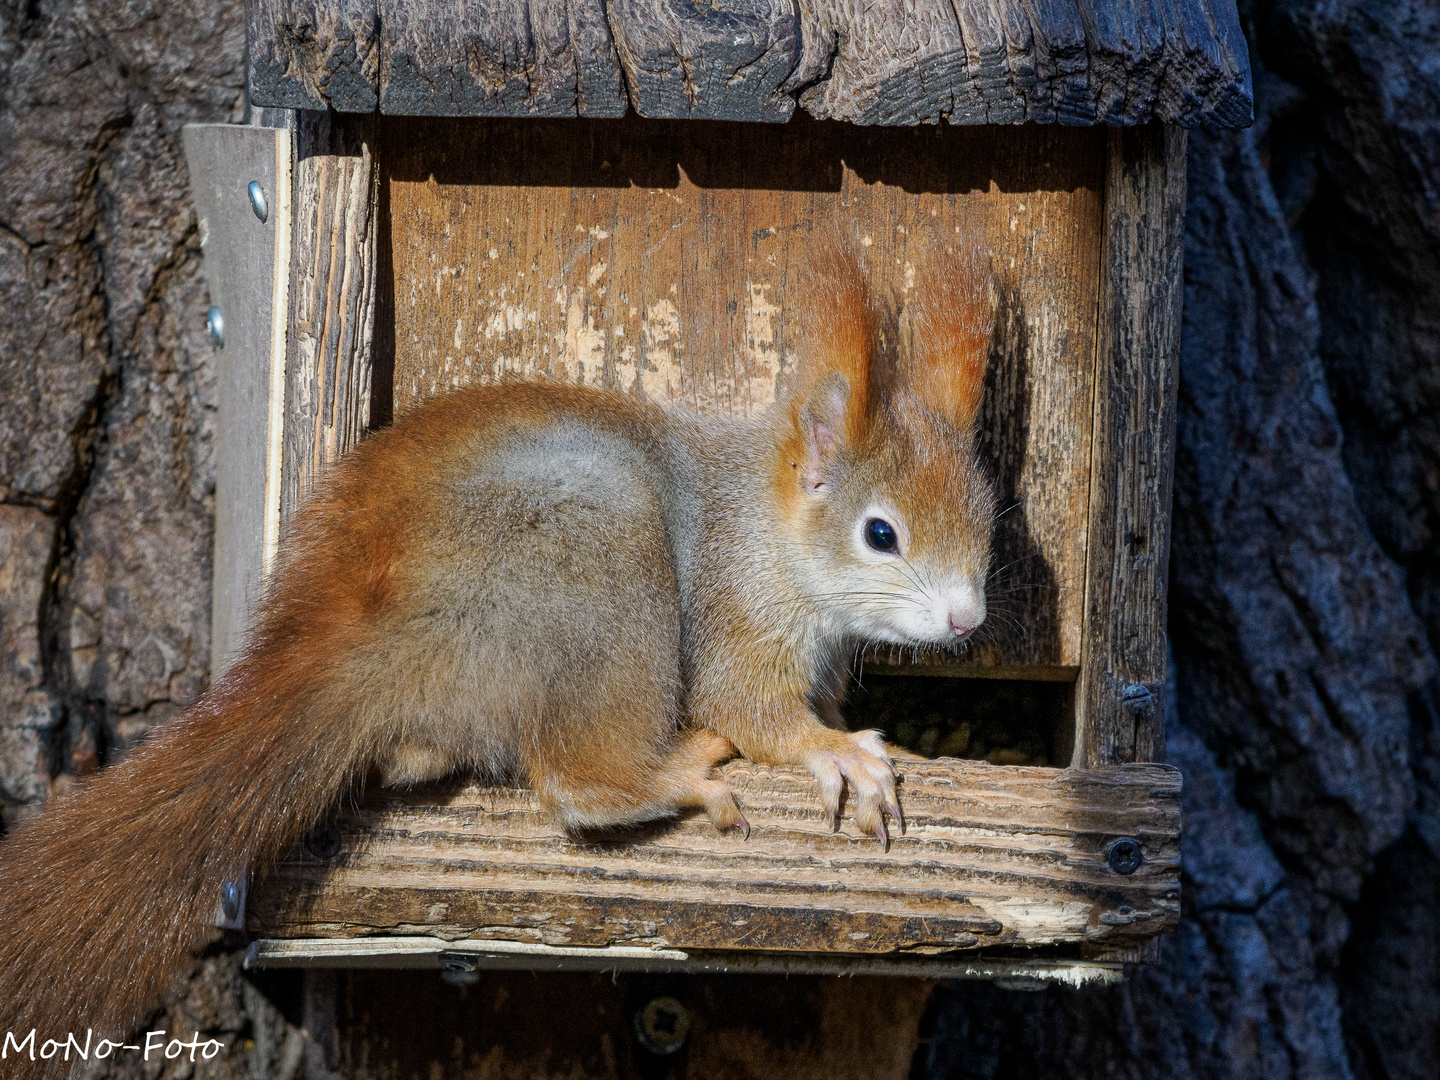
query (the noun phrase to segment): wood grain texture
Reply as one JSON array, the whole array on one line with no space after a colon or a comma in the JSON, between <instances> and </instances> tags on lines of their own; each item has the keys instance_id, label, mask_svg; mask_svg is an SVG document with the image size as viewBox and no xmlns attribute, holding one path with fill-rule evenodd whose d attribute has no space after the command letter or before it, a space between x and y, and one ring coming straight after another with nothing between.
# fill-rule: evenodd
<instances>
[{"instance_id":1,"label":"wood grain texture","mask_svg":"<svg viewBox=\"0 0 1440 1080\"><path fill-rule=\"evenodd\" d=\"M252 104L295 109L334 109L341 112L365 113L377 108L379 79L380 27L375 0L245 0L246 30L249 55L249 93Z\"/></svg>"},{"instance_id":2,"label":"wood grain texture","mask_svg":"<svg viewBox=\"0 0 1440 1080\"><path fill-rule=\"evenodd\" d=\"M323 466L353 446L369 427L377 249L376 181L373 119L306 111L299 115L295 166L281 504L282 520L288 518Z\"/></svg>"},{"instance_id":3,"label":"wood grain texture","mask_svg":"<svg viewBox=\"0 0 1440 1080\"><path fill-rule=\"evenodd\" d=\"M439 390L509 374L584 382L709 411L745 415L768 406L794 362L797 287L813 232L839 230L852 236L881 286L903 300L927 251L938 245L978 244L990 252L1000 294L998 325L982 417L982 453L1001 490L990 620L965 663L990 667L1078 667L1091 414L1094 321L1099 285L1104 133L1055 128L870 130L798 119L788 127L644 122L383 121L392 268L381 290L393 290L396 416Z\"/></svg>"},{"instance_id":4,"label":"wood grain texture","mask_svg":"<svg viewBox=\"0 0 1440 1080\"><path fill-rule=\"evenodd\" d=\"M412 0L379 0L380 20L385 29L379 108L385 113L403 115L582 116L607 117L624 115L626 102L619 61L610 36L602 0L539 0L533 3L419 5Z\"/></svg>"},{"instance_id":5,"label":"wood grain texture","mask_svg":"<svg viewBox=\"0 0 1440 1080\"><path fill-rule=\"evenodd\" d=\"M859 4L843 0L826 0L804 7L805 65L795 73L795 84L811 84L800 96L800 104L815 117L847 120L864 124L910 124L948 119L953 123L986 122L989 104L996 106L996 122L1016 122L1025 118L1024 102L1007 93L1004 64L1004 39L998 12L985 0L961 0L957 6L946 0L886 0L878 4Z\"/></svg>"},{"instance_id":6,"label":"wood grain texture","mask_svg":"<svg viewBox=\"0 0 1440 1080\"><path fill-rule=\"evenodd\" d=\"M608 0L611 25L626 79L631 104L639 115L648 117L766 121L787 121L796 106L792 97L779 91L791 74L800 42L795 6L787 0L724 0L700 5L686 0Z\"/></svg>"},{"instance_id":7,"label":"wood grain texture","mask_svg":"<svg viewBox=\"0 0 1440 1080\"><path fill-rule=\"evenodd\" d=\"M1172 4L1118 4L1108 0L830 0L690 3L685 0L541 0L462 5L434 0L323 0L247 0L253 101L262 105L370 111L378 94L383 112L416 115L617 115L626 104L647 117L785 121L798 104L814 116L872 124L1061 122L1079 124L1140 124L1156 119L1177 123L1244 126L1252 116L1251 70L1234 0L1177 0Z\"/></svg>"},{"instance_id":8,"label":"wood grain texture","mask_svg":"<svg viewBox=\"0 0 1440 1080\"><path fill-rule=\"evenodd\" d=\"M817 783L801 770L733 762L723 770L752 826L750 839L716 833L703 817L658 824L611 840L576 841L559 830L528 791L462 785L444 792L384 793L338 818L339 852L326 859L303 851L281 865L251 896L249 929L267 937L350 937L384 934L490 939L575 946L643 945L658 948L930 954L981 947L1131 942L1171 930L1179 916L1179 772L1162 765L1132 765L1096 772L996 766L942 759L901 763L901 792L908 828L886 853L849 823L832 835L824 823ZM1107 865L1107 847L1120 836L1139 840L1146 858L1135 874L1121 876Z\"/></svg>"},{"instance_id":9,"label":"wood grain texture","mask_svg":"<svg viewBox=\"0 0 1440 1080\"><path fill-rule=\"evenodd\" d=\"M241 125L195 124L184 128L184 145L211 303L222 310L225 325L224 346L217 354L218 412L215 427L216 488L211 661L212 678L221 673L239 650L243 634L260 599L268 563L266 539L279 523L278 456L271 436L277 386L283 386L283 333L278 348L273 322L284 317L287 284L292 144L290 132ZM260 184L270 210L264 222L253 213L247 187L252 180Z\"/></svg>"},{"instance_id":10,"label":"wood grain texture","mask_svg":"<svg viewBox=\"0 0 1440 1080\"><path fill-rule=\"evenodd\" d=\"M1079 717L1074 765L1092 768L1119 762L1156 760L1164 751L1163 717L1167 658L1166 616L1183 255L1181 240L1185 200L1185 132L1153 124L1147 128L1111 131L1105 195L1106 247L1096 354L1096 384L1085 601L1085 638L1077 695Z\"/></svg>"}]
</instances>

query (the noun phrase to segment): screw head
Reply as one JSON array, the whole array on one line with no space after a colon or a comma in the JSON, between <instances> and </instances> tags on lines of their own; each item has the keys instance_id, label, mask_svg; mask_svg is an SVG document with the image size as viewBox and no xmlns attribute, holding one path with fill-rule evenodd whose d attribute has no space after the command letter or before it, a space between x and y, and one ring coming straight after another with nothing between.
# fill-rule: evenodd
<instances>
[{"instance_id":1,"label":"screw head","mask_svg":"<svg viewBox=\"0 0 1440 1080\"><path fill-rule=\"evenodd\" d=\"M223 914L228 921L233 922L239 918L241 901L239 885L234 881L227 880L222 883L221 890L221 906Z\"/></svg>"},{"instance_id":2,"label":"screw head","mask_svg":"<svg viewBox=\"0 0 1440 1080\"><path fill-rule=\"evenodd\" d=\"M332 823L325 823L314 830L305 837L303 844L304 852L311 857L326 862L338 855L342 847L342 836L337 826Z\"/></svg>"},{"instance_id":3,"label":"screw head","mask_svg":"<svg viewBox=\"0 0 1440 1080\"><path fill-rule=\"evenodd\" d=\"M208 309L206 327L213 344L216 348L224 348L224 318L220 308L213 306Z\"/></svg>"},{"instance_id":4,"label":"screw head","mask_svg":"<svg viewBox=\"0 0 1440 1080\"><path fill-rule=\"evenodd\" d=\"M1126 685L1122 693L1122 702L1124 706L1132 710L1139 711L1149 706L1152 699L1152 693L1150 688L1144 684L1135 683Z\"/></svg>"},{"instance_id":5,"label":"screw head","mask_svg":"<svg viewBox=\"0 0 1440 1080\"><path fill-rule=\"evenodd\" d=\"M467 986L477 984L480 980L479 962L477 958L460 953L442 952L439 957L442 981L452 986Z\"/></svg>"},{"instance_id":6,"label":"screw head","mask_svg":"<svg viewBox=\"0 0 1440 1080\"><path fill-rule=\"evenodd\" d=\"M1115 872L1122 875L1131 875L1144 863L1144 855L1141 846L1137 840L1127 837L1122 837L1111 842L1107 847L1106 855L1109 866Z\"/></svg>"},{"instance_id":7,"label":"screw head","mask_svg":"<svg viewBox=\"0 0 1440 1080\"><path fill-rule=\"evenodd\" d=\"M251 180L248 185L248 196L252 210L257 218L263 223L268 220L268 200L265 190L259 182Z\"/></svg>"},{"instance_id":8,"label":"screw head","mask_svg":"<svg viewBox=\"0 0 1440 1080\"><path fill-rule=\"evenodd\" d=\"M666 1056L678 1052L684 1045L688 1037L690 1024L688 1012L682 1003L673 997L663 996L653 999L637 1012L635 1019L635 1032L637 1040L645 1050L658 1056Z\"/></svg>"}]
</instances>

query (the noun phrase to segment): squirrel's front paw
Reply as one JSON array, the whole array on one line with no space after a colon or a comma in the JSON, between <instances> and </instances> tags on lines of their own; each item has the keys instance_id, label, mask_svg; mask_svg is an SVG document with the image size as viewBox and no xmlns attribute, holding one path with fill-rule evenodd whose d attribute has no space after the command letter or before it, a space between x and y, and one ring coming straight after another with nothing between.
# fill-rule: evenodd
<instances>
[{"instance_id":1,"label":"squirrel's front paw","mask_svg":"<svg viewBox=\"0 0 1440 1080\"><path fill-rule=\"evenodd\" d=\"M842 796L847 781L856 796L855 822L862 831L879 839L888 852L889 836L886 825L887 818L904 832L904 823L896 793L893 764L879 731L867 730L853 733L833 732L834 738L826 740L826 745L806 752L802 758L804 766L820 781L822 801L831 830L838 828Z\"/></svg>"}]
</instances>

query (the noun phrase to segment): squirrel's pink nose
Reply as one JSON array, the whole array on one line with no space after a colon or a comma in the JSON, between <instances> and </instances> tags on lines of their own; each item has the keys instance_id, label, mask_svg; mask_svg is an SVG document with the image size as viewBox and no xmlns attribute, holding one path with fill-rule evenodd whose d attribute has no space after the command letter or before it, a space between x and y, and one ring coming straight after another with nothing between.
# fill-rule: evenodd
<instances>
[{"instance_id":1,"label":"squirrel's pink nose","mask_svg":"<svg viewBox=\"0 0 1440 1080\"><path fill-rule=\"evenodd\" d=\"M974 627L967 625L962 619L952 612L948 617L950 627L958 640L963 640L973 633Z\"/></svg>"}]
</instances>

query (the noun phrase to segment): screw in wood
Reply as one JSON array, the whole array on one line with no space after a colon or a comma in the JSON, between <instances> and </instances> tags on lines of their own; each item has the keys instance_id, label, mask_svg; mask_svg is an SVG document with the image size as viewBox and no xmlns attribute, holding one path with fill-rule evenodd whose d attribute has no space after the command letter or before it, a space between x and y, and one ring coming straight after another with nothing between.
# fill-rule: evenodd
<instances>
[{"instance_id":1,"label":"screw in wood","mask_svg":"<svg viewBox=\"0 0 1440 1080\"><path fill-rule=\"evenodd\" d=\"M474 985L480 981L480 970L478 958L461 953L449 952L442 952L439 956L442 980L450 985L459 986Z\"/></svg>"},{"instance_id":2,"label":"screw in wood","mask_svg":"<svg viewBox=\"0 0 1440 1080\"><path fill-rule=\"evenodd\" d=\"M208 309L206 327L210 338L216 348L224 348L224 318L220 308L213 306Z\"/></svg>"},{"instance_id":3,"label":"screw in wood","mask_svg":"<svg viewBox=\"0 0 1440 1080\"><path fill-rule=\"evenodd\" d=\"M1152 693L1149 687L1144 684L1127 684L1122 693L1122 702L1125 707L1135 711L1143 710L1150 705L1152 698Z\"/></svg>"},{"instance_id":4,"label":"screw in wood","mask_svg":"<svg viewBox=\"0 0 1440 1080\"><path fill-rule=\"evenodd\" d=\"M326 823L315 829L304 838L303 847L305 854L320 861L327 861L338 855L342 847L342 836L337 826L332 823Z\"/></svg>"},{"instance_id":5,"label":"screw in wood","mask_svg":"<svg viewBox=\"0 0 1440 1080\"><path fill-rule=\"evenodd\" d=\"M1122 875L1131 875L1144 863L1144 855L1141 846L1137 840L1126 836L1113 841L1108 845L1106 853L1108 864L1113 871Z\"/></svg>"},{"instance_id":6,"label":"screw in wood","mask_svg":"<svg viewBox=\"0 0 1440 1080\"><path fill-rule=\"evenodd\" d=\"M645 1050L658 1056L666 1056L679 1052L688 1038L690 1023L687 1011L683 1004L673 997L664 996L652 999L635 1016L635 1032L637 1040Z\"/></svg>"},{"instance_id":7,"label":"screw in wood","mask_svg":"<svg viewBox=\"0 0 1440 1080\"><path fill-rule=\"evenodd\" d=\"M268 200L265 190L259 182L251 180L248 185L248 195L251 207L256 217L263 223L268 220Z\"/></svg>"}]
</instances>

